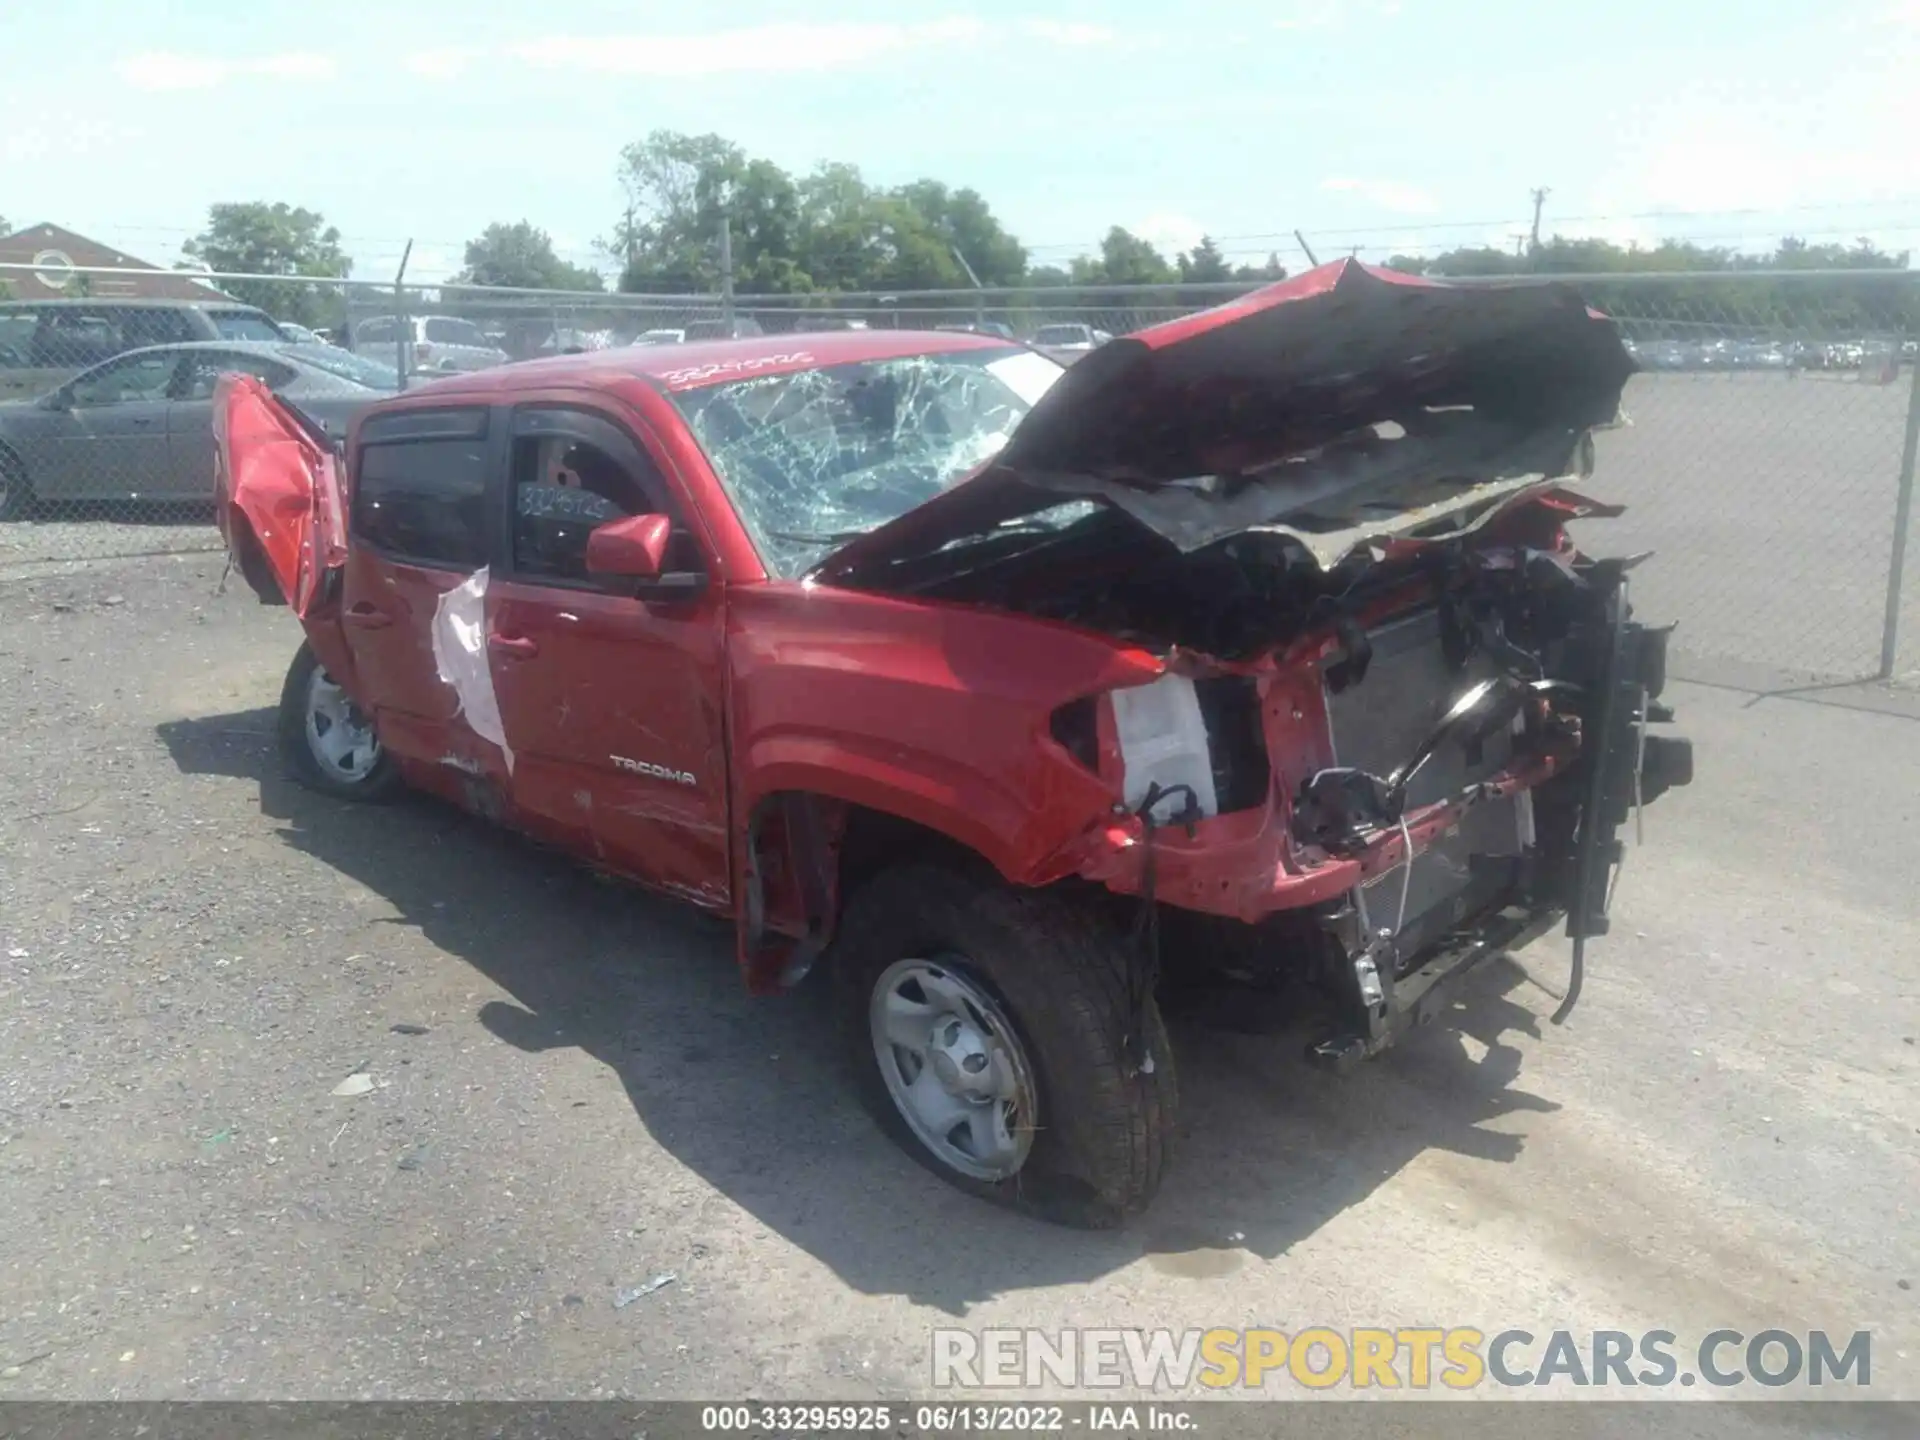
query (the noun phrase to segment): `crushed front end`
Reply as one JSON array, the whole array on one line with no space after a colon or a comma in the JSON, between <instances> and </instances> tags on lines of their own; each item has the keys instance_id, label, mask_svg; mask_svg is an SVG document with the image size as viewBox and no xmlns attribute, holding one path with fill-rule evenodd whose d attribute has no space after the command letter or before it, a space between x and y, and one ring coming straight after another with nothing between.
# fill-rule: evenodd
<instances>
[{"instance_id":1,"label":"crushed front end","mask_svg":"<svg viewBox=\"0 0 1920 1440\"><path fill-rule=\"evenodd\" d=\"M1085 698L1055 713L1055 739L1112 783L1118 803L1071 859L1076 872L1148 905L1209 918L1209 926L1168 926L1166 971L1203 968L1258 984L1309 979L1336 1017L1311 1049L1336 1067L1372 1055L1441 1010L1450 985L1491 957L1519 948L1564 921L1575 957L1558 1020L1571 1010L1581 983L1586 939L1606 933L1613 881L1623 860L1622 829L1640 806L1691 780L1691 744L1668 732L1672 714L1662 702L1669 631L1632 618L1628 561L1588 559L1567 541L1563 522L1599 508L1559 490L1516 506L1493 542L1435 546L1363 589L1342 618L1257 659L1232 662L1176 649L1152 685Z\"/></svg>"},{"instance_id":2,"label":"crushed front end","mask_svg":"<svg viewBox=\"0 0 1920 1440\"><path fill-rule=\"evenodd\" d=\"M1578 998L1588 939L1604 933L1623 826L1641 805L1691 778L1691 752L1662 703L1668 633L1632 616L1628 561L1583 555L1567 527L1620 513L1574 491L1594 469L1594 431L1615 423L1631 364L1612 325L1564 288L1453 288L1343 263L1106 346L1062 377L987 472L842 552L822 573L838 584L1015 611L1107 634L1156 656L1162 671L1150 684L1076 697L1051 715L1051 741L1108 784L1113 806L1028 883L1077 875L1137 901L1145 937L1166 932L1165 971L1202 966L1242 979L1308 974L1338 1013L1313 1053L1338 1065L1371 1055L1438 1011L1451 981L1565 921L1575 965L1557 1020Z\"/></svg>"}]
</instances>

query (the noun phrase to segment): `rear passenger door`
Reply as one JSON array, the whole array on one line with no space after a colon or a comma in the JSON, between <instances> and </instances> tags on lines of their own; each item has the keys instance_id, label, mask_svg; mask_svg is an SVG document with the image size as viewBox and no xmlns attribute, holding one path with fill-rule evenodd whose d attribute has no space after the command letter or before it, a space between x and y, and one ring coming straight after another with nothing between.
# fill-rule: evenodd
<instances>
[{"instance_id":1,"label":"rear passenger door","mask_svg":"<svg viewBox=\"0 0 1920 1440\"><path fill-rule=\"evenodd\" d=\"M484 796L504 793L507 769L501 748L485 737L487 698L475 690L473 666L451 668L455 680L442 679L435 652L436 615L448 608L441 630L454 630L482 607L492 535L487 500L491 413L484 405L405 410L372 416L362 426L353 460L349 499L350 548L343 581L342 619L354 662L356 699L373 713L381 740L399 760L419 767L414 782L485 809Z\"/></svg>"}]
</instances>

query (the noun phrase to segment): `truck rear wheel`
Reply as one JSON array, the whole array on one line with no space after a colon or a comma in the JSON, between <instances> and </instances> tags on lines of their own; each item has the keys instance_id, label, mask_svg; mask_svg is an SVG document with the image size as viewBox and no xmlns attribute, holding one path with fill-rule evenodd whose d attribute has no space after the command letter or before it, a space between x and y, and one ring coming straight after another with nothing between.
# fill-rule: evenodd
<instances>
[{"instance_id":1,"label":"truck rear wheel","mask_svg":"<svg viewBox=\"0 0 1920 1440\"><path fill-rule=\"evenodd\" d=\"M1142 1020L1153 1066L1138 1072L1129 1060L1129 957L1122 937L1097 917L1046 892L1020 891L934 866L905 865L884 871L851 897L839 925L834 966L842 1031L861 1099L886 1132L921 1163L965 1191L1050 1221L1083 1228L1111 1228L1145 1208L1158 1188L1171 1144L1178 1093L1171 1052L1153 997L1145 997Z\"/></svg>"}]
</instances>

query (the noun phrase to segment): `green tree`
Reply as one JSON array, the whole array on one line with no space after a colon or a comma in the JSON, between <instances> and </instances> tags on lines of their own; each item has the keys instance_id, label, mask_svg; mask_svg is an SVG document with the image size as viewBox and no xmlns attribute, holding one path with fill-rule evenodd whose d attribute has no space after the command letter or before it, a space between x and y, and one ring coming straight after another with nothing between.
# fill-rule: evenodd
<instances>
[{"instance_id":1,"label":"green tree","mask_svg":"<svg viewBox=\"0 0 1920 1440\"><path fill-rule=\"evenodd\" d=\"M899 188L893 193L923 220L928 231L960 252L985 287L1004 287L1018 284L1025 276L1028 256L1018 240L1006 231L980 194L971 188L952 189L933 179L921 179Z\"/></svg>"},{"instance_id":2,"label":"green tree","mask_svg":"<svg viewBox=\"0 0 1920 1440\"><path fill-rule=\"evenodd\" d=\"M512 224L494 223L465 247L465 268L454 278L458 284L578 291L602 291L605 283L598 271L558 259L548 233L523 220Z\"/></svg>"},{"instance_id":3,"label":"green tree","mask_svg":"<svg viewBox=\"0 0 1920 1440\"><path fill-rule=\"evenodd\" d=\"M1212 237L1205 235L1191 251L1176 257L1181 281L1197 284L1226 282L1235 278L1234 273Z\"/></svg>"},{"instance_id":4,"label":"green tree","mask_svg":"<svg viewBox=\"0 0 1920 1440\"><path fill-rule=\"evenodd\" d=\"M339 230L327 224L320 213L282 203L248 202L215 204L210 208L206 228L183 245L181 253L216 272L330 279L344 278L351 269L351 259L341 250ZM335 322L342 307L338 293L325 286L258 280L221 281L221 288L242 302L254 305L281 319L312 326Z\"/></svg>"},{"instance_id":5,"label":"green tree","mask_svg":"<svg viewBox=\"0 0 1920 1440\"><path fill-rule=\"evenodd\" d=\"M790 175L770 161L750 159L740 147L716 134L693 136L661 129L622 150L619 178L628 201L628 217L616 230L612 248L624 262L619 288L628 291L713 291L721 285L720 240L723 222L729 229L736 288L746 291L795 292L813 288L799 261L799 192Z\"/></svg>"},{"instance_id":6,"label":"green tree","mask_svg":"<svg viewBox=\"0 0 1920 1440\"><path fill-rule=\"evenodd\" d=\"M798 183L800 266L820 289L861 289L882 269L888 257L882 238L877 210L881 195L868 185L855 165L839 162L824 162Z\"/></svg>"},{"instance_id":7,"label":"green tree","mask_svg":"<svg viewBox=\"0 0 1920 1440\"><path fill-rule=\"evenodd\" d=\"M1078 258L1075 262L1075 282L1134 286L1167 284L1177 278L1175 269L1149 241L1119 226L1113 226L1102 240L1100 257L1083 269Z\"/></svg>"},{"instance_id":8,"label":"green tree","mask_svg":"<svg viewBox=\"0 0 1920 1440\"><path fill-rule=\"evenodd\" d=\"M1258 266L1246 265L1235 267L1231 278L1238 281L1270 283L1286 279L1289 272L1279 259L1277 252L1270 252L1267 260Z\"/></svg>"},{"instance_id":9,"label":"green tree","mask_svg":"<svg viewBox=\"0 0 1920 1440\"><path fill-rule=\"evenodd\" d=\"M620 177L629 207L609 246L623 263L622 289L712 291L719 285L719 236L723 222L728 226L736 291L747 293L853 290L963 288L967 281L955 249L989 287L1017 283L1026 271L1026 252L998 221L979 192L925 179L890 189L871 186L854 165L827 162L797 181L773 162L750 156L725 137L656 131L622 151Z\"/></svg>"},{"instance_id":10,"label":"green tree","mask_svg":"<svg viewBox=\"0 0 1920 1440\"><path fill-rule=\"evenodd\" d=\"M717 287L719 280L717 234L701 229L702 204L721 192L745 166L745 156L739 147L717 135L694 136L658 129L622 149L618 174L628 203L626 217L617 228L611 248L624 264L618 287L624 291L706 291Z\"/></svg>"}]
</instances>

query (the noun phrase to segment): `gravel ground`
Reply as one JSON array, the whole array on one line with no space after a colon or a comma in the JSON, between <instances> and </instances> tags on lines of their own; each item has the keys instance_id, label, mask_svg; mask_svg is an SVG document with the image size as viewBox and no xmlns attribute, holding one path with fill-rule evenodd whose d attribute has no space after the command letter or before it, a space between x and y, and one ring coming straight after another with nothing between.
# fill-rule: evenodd
<instances>
[{"instance_id":1,"label":"gravel ground","mask_svg":"<svg viewBox=\"0 0 1920 1440\"><path fill-rule=\"evenodd\" d=\"M848 1096L816 1001L745 997L722 929L424 801L350 808L289 787L271 755L271 709L298 631L242 590L216 596L216 556L146 558L0 582L0 1184L0 1396L21 1398L864 1397L926 1392L931 1326L1475 1324L1479 1326L1874 1330L1874 1393L1918 1395L1920 965L1911 862L1920 828L1920 726L1913 718L1681 684L1671 692L1700 748L1700 783L1657 806L1572 1025L1543 1026L1551 1001L1514 969L1491 974L1456 1018L1344 1081L1307 1071L1290 1042L1179 1032L1186 1121L1179 1167L1146 1221L1120 1234L1085 1236L1019 1221L949 1191L883 1142ZM1561 947L1542 941L1524 959L1549 984L1565 978ZM668 1272L677 1281L618 1309L617 1293ZM362 1073L368 1094L333 1093Z\"/></svg>"}]
</instances>

